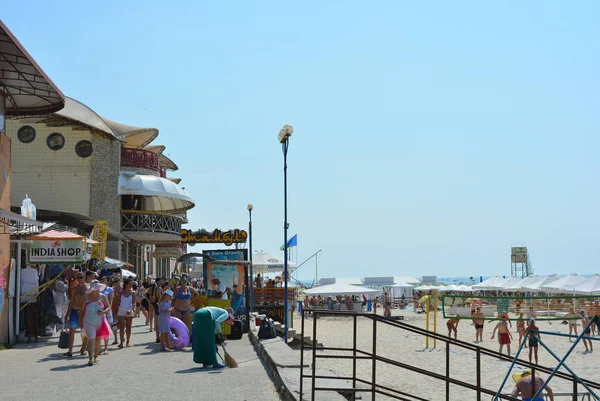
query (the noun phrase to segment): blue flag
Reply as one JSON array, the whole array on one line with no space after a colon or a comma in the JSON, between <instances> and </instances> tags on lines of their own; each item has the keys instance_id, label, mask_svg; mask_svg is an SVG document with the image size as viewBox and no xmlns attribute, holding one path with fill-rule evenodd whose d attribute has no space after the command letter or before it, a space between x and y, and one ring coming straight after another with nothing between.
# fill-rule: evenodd
<instances>
[{"instance_id":1,"label":"blue flag","mask_svg":"<svg viewBox=\"0 0 600 401\"><path fill-rule=\"evenodd\" d=\"M297 234L295 235L287 241L287 247L288 249L292 247L297 246ZM284 250L284 246L283 244L280 248L280 250Z\"/></svg>"}]
</instances>

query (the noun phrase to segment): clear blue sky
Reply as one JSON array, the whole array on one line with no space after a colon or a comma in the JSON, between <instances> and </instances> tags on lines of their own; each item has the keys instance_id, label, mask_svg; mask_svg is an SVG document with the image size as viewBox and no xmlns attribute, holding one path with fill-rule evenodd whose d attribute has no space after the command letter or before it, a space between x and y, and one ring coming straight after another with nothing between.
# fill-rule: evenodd
<instances>
[{"instance_id":1,"label":"clear blue sky","mask_svg":"<svg viewBox=\"0 0 600 401\"><path fill-rule=\"evenodd\" d=\"M5 3L0 16L64 93L83 102L104 116L123 123L160 128L159 139L181 169L174 173L198 203L189 214L190 228L247 228L247 203L253 203L255 249L278 253L283 240L282 153L275 136L286 122L295 127L289 150L289 209L290 235L299 234L299 260L322 248L318 276L425 275L456 276L510 274L510 245L527 244L537 273L600 272L599 228L600 224L600 5L597 1L465 2L338 1L280 2L129 1L123 2L33 1ZM300 270L300 278L314 278L314 262Z\"/></svg>"}]
</instances>

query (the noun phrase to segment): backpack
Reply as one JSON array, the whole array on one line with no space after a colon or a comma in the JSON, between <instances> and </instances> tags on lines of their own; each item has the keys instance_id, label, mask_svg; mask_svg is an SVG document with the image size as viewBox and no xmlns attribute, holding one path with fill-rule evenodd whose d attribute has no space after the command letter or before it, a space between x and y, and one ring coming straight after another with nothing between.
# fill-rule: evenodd
<instances>
[{"instance_id":1,"label":"backpack","mask_svg":"<svg viewBox=\"0 0 600 401\"><path fill-rule=\"evenodd\" d=\"M270 319L265 319L261 324L261 325L258 332L258 338L262 340L276 338L277 336L273 323L268 320Z\"/></svg>"}]
</instances>

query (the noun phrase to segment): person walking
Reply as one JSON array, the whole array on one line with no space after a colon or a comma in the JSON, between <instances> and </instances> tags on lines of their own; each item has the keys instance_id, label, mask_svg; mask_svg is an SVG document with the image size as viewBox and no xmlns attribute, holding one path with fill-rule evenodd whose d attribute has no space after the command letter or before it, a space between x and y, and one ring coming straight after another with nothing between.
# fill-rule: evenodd
<instances>
[{"instance_id":1,"label":"person walking","mask_svg":"<svg viewBox=\"0 0 600 401\"><path fill-rule=\"evenodd\" d=\"M573 335L578 336L577 329L578 314L576 313L573 306L571 306L569 312L565 317L568 323L569 329L569 336ZM573 342L572 338L569 338L569 342Z\"/></svg>"},{"instance_id":2,"label":"person walking","mask_svg":"<svg viewBox=\"0 0 600 401\"><path fill-rule=\"evenodd\" d=\"M161 348L161 352L165 352L173 348L173 347L170 343L169 335L170 331L170 322L171 314L174 308L171 305L171 301L173 297L173 291L167 288L164 292L159 303L158 329L160 334Z\"/></svg>"},{"instance_id":3,"label":"person walking","mask_svg":"<svg viewBox=\"0 0 600 401\"><path fill-rule=\"evenodd\" d=\"M593 352L593 348L592 341L589 339L591 334L591 325L587 327L590 322L590 320L588 316L586 316L585 312L581 310L580 314L582 319L582 326L584 331L583 334L582 341L586 349L585 353L592 352Z\"/></svg>"},{"instance_id":4,"label":"person walking","mask_svg":"<svg viewBox=\"0 0 600 401\"><path fill-rule=\"evenodd\" d=\"M223 309L216 307L209 306L195 311L193 322L194 326L193 341L193 346L194 350L193 361L206 367L221 368L225 367L218 362L216 353L217 349L215 338L215 334L222 334L221 326L222 322L231 326L234 324L234 317L232 308Z\"/></svg>"},{"instance_id":5,"label":"person walking","mask_svg":"<svg viewBox=\"0 0 600 401\"><path fill-rule=\"evenodd\" d=\"M508 321L508 317L503 317L501 321L497 324L493 331L491 338L493 340L497 331L498 331L499 353L502 353L505 344L507 348L507 354L510 358L511 351L510 346L512 338L507 321Z\"/></svg>"},{"instance_id":6,"label":"person walking","mask_svg":"<svg viewBox=\"0 0 600 401\"><path fill-rule=\"evenodd\" d=\"M76 282L71 291L72 295L69 302L66 315L68 321L66 324L69 329L68 340L68 352L63 355L67 357L72 357L75 334L76 330L81 327L80 322L80 316L81 310L85 304L85 296L87 289L85 282L85 276L83 272L78 272L75 278Z\"/></svg>"},{"instance_id":7,"label":"person walking","mask_svg":"<svg viewBox=\"0 0 600 401\"><path fill-rule=\"evenodd\" d=\"M483 342L483 332L485 319L485 315L481 312L481 307L477 306L475 313L472 314L472 318L474 326L475 326L476 334L476 338L475 343Z\"/></svg>"},{"instance_id":8,"label":"person walking","mask_svg":"<svg viewBox=\"0 0 600 401\"><path fill-rule=\"evenodd\" d=\"M131 327L134 314L135 302L136 298L135 293L132 288L132 280L128 278L123 281L123 289L121 293L120 302L117 315L119 321L120 341L119 348L123 348L126 334L126 347L130 347Z\"/></svg>"},{"instance_id":9,"label":"person walking","mask_svg":"<svg viewBox=\"0 0 600 401\"><path fill-rule=\"evenodd\" d=\"M105 285L95 280L90 283L90 287L87 291L88 300L85 304L82 312L80 316L80 325L85 332L87 339L88 362L87 365L90 366L97 362L97 354L96 350L99 350L100 344L100 340L109 336L110 332L110 328L106 320L105 316L110 310L109 306L100 301L102 296L101 291L105 290Z\"/></svg>"},{"instance_id":10,"label":"person walking","mask_svg":"<svg viewBox=\"0 0 600 401\"><path fill-rule=\"evenodd\" d=\"M112 330L114 319L112 310L112 306L114 293L114 289L108 285L108 276L104 276L100 279L100 283L105 286L101 293L106 297L106 301L108 304L109 311L106 318L110 328ZM108 348L109 336L104 337L104 350L101 355L108 355ZM98 348L97 352L100 350Z\"/></svg>"},{"instance_id":11,"label":"person walking","mask_svg":"<svg viewBox=\"0 0 600 401\"><path fill-rule=\"evenodd\" d=\"M173 316L183 321L191 332L192 309L191 303L194 298L200 294L194 289L189 287L186 278L182 278L179 282L179 286L173 291L174 295L173 306Z\"/></svg>"},{"instance_id":12,"label":"person walking","mask_svg":"<svg viewBox=\"0 0 600 401\"><path fill-rule=\"evenodd\" d=\"M541 338L539 332L539 328L535 324L535 318L530 318L528 326L527 331L529 335L528 339L529 347L529 362L532 363L532 354L534 354L535 359L535 363L538 364L538 357L539 339Z\"/></svg>"}]
</instances>

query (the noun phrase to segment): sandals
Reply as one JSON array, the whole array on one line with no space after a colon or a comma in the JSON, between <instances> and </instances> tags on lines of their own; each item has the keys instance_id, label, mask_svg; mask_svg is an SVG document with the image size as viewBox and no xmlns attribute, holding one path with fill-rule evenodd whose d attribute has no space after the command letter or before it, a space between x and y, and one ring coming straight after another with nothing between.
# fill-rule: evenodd
<instances>
[{"instance_id":1,"label":"sandals","mask_svg":"<svg viewBox=\"0 0 600 401\"><path fill-rule=\"evenodd\" d=\"M126 344L126 347L131 347L130 343L128 341Z\"/></svg>"},{"instance_id":2,"label":"sandals","mask_svg":"<svg viewBox=\"0 0 600 401\"><path fill-rule=\"evenodd\" d=\"M63 356L67 357L71 357L73 356L71 352L68 352L63 355Z\"/></svg>"},{"instance_id":3,"label":"sandals","mask_svg":"<svg viewBox=\"0 0 600 401\"><path fill-rule=\"evenodd\" d=\"M93 366L93 364L94 364L92 360L90 360L87 362L87 366Z\"/></svg>"},{"instance_id":4,"label":"sandals","mask_svg":"<svg viewBox=\"0 0 600 401\"><path fill-rule=\"evenodd\" d=\"M122 349L123 348L123 344L122 343L118 345L118 348Z\"/></svg>"}]
</instances>

